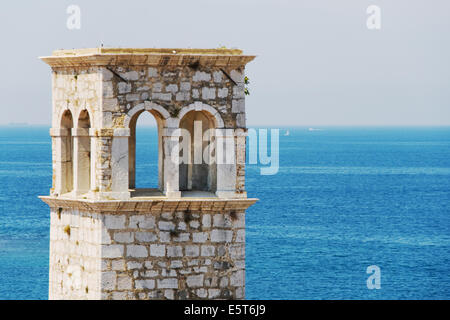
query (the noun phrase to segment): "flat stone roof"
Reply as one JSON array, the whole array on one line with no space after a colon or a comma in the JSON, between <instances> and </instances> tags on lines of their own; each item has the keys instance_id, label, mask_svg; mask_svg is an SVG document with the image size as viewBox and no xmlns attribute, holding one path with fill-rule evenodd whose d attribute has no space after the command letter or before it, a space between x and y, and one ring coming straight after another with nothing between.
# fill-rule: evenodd
<instances>
[{"instance_id":1,"label":"flat stone roof","mask_svg":"<svg viewBox=\"0 0 450 320\"><path fill-rule=\"evenodd\" d=\"M52 54L54 56L76 56L80 55L101 54L171 54L206 55L242 55L243 51L239 49L218 48L212 49L179 48L107 48L102 47L98 48L69 49L62 49L53 51Z\"/></svg>"},{"instance_id":2,"label":"flat stone roof","mask_svg":"<svg viewBox=\"0 0 450 320\"><path fill-rule=\"evenodd\" d=\"M244 55L242 50L238 49L229 49L225 48L207 49L175 48L101 48L72 49L54 50L51 56L39 57L53 68L64 67L78 67L128 65L163 66L181 66L197 64L204 66L231 67L237 67L244 66L256 57L253 55Z\"/></svg>"}]
</instances>

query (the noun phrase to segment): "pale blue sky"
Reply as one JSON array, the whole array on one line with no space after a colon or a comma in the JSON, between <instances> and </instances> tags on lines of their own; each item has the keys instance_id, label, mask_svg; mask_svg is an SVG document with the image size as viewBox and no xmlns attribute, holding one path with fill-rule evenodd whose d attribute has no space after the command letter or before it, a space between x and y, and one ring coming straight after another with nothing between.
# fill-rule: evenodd
<instances>
[{"instance_id":1,"label":"pale blue sky","mask_svg":"<svg viewBox=\"0 0 450 320\"><path fill-rule=\"evenodd\" d=\"M116 1L55 1L30 1L16 0L3 3L0 12L0 27L2 47L0 86L1 111L0 124L15 122L26 122L34 124L49 124L51 117L51 69L37 58L59 48L96 47L103 42L105 46L138 47L194 47L205 48L222 46L243 48L246 53L259 55L248 67L247 74L251 80L250 89L251 93L246 102L248 125L450 125L450 2L446 0L291 0L236 0L218 1L204 0L176 1L172 0L146 1L138 0ZM380 31L371 31L366 28L366 8L374 3L382 9L382 27ZM81 30L70 31L66 27L66 7L75 3L81 7Z\"/></svg>"}]
</instances>

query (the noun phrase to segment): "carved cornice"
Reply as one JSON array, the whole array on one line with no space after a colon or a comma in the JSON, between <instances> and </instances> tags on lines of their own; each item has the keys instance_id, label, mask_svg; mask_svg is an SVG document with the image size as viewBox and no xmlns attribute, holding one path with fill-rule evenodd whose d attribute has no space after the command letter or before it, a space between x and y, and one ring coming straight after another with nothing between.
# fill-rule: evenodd
<instances>
[{"instance_id":1,"label":"carved cornice","mask_svg":"<svg viewBox=\"0 0 450 320\"><path fill-rule=\"evenodd\" d=\"M255 198L241 199L220 199L216 198L212 199L188 198L174 199L165 199L107 200L97 200L75 199L47 196L40 196L40 198L52 208L66 208L92 212L103 213L143 212L161 213L164 212L176 212L189 210L195 212L216 212L239 211L244 211L259 200Z\"/></svg>"},{"instance_id":2,"label":"carved cornice","mask_svg":"<svg viewBox=\"0 0 450 320\"><path fill-rule=\"evenodd\" d=\"M235 68L244 66L255 58L255 56L249 55L243 55L242 50L236 49L150 49L128 48L95 48L91 49L58 50L53 52L52 56L39 57L53 68L76 67L83 67L132 66L165 66L169 67L202 65L202 66L226 68L229 67Z\"/></svg>"}]
</instances>

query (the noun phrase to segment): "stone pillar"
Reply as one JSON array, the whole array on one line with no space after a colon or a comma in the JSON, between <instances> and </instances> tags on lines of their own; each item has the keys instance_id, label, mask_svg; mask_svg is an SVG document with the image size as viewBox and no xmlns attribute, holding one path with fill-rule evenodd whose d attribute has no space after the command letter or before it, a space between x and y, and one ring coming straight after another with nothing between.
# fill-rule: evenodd
<instances>
[{"instance_id":1,"label":"stone pillar","mask_svg":"<svg viewBox=\"0 0 450 320\"><path fill-rule=\"evenodd\" d=\"M128 153L129 129L123 128L117 128L115 129L100 129L96 130L97 139L96 152L96 170L98 190L93 196L97 199L130 199L129 184Z\"/></svg>"},{"instance_id":2,"label":"stone pillar","mask_svg":"<svg viewBox=\"0 0 450 320\"><path fill-rule=\"evenodd\" d=\"M98 133L97 145L96 148L97 152L96 156L97 160L96 171L97 180L98 182L99 192L106 192L110 191L111 185L111 160L112 134L110 135L105 134L107 130L101 129Z\"/></svg>"},{"instance_id":3,"label":"stone pillar","mask_svg":"<svg viewBox=\"0 0 450 320\"><path fill-rule=\"evenodd\" d=\"M247 194L245 190L245 172L246 150L246 145L247 129L236 129L235 132L236 166L236 193L238 197L242 198L246 198Z\"/></svg>"},{"instance_id":4,"label":"stone pillar","mask_svg":"<svg viewBox=\"0 0 450 320\"><path fill-rule=\"evenodd\" d=\"M64 194L71 191L73 186L72 171L72 139L70 129L50 128L50 134L55 142L51 144L55 146L54 155L55 156L54 163L56 175L54 180L54 193L60 195Z\"/></svg>"},{"instance_id":5,"label":"stone pillar","mask_svg":"<svg viewBox=\"0 0 450 320\"><path fill-rule=\"evenodd\" d=\"M235 144L234 130L230 129L216 129L216 145L217 179L217 188L216 195L220 198L234 198L236 194L236 167Z\"/></svg>"},{"instance_id":6,"label":"stone pillar","mask_svg":"<svg viewBox=\"0 0 450 320\"><path fill-rule=\"evenodd\" d=\"M90 191L91 175L91 139L89 135L89 128L72 128L73 143L73 147L74 163L73 167L74 187L75 195L79 196L80 195L88 193Z\"/></svg>"},{"instance_id":7,"label":"stone pillar","mask_svg":"<svg viewBox=\"0 0 450 320\"><path fill-rule=\"evenodd\" d=\"M90 141L91 139L90 145L91 149L90 160L91 158L90 171L91 171L90 176L91 181L90 184L90 190L91 192L95 192L98 188L98 186L96 176L96 165L97 161L96 157L97 153L97 138L95 134L95 129L91 128L89 130Z\"/></svg>"},{"instance_id":8,"label":"stone pillar","mask_svg":"<svg viewBox=\"0 0 450 320\"><path fill-rule=\"evenodd\" d=\"M135 189L136 187L136 134L136 126L134 125L135 126L130 126L129 149L129 166L128 164L129 172L129 188L131 189Z\"/></svg>"},{"instance_id":9,"label":"stone pillar","mask_svg":"<svg viewBox=\"0 0 450 320\"><path fill-rule=\"evenodd\" d=\"M122 199L127 199L130 197L129 186L129 160L128 145L130 133L130 129L114 129L114 135L112 140L111 157L111 191L114 195L115 198Z\"/></svg>"},{"instance_id":10,"label":"stone pillar","mask_svg":"<svg viewBox=\"0 0 450 320\"><path fill-rule=\"evenodd\" d=\"M167 127L162 130L163 158L162 162L163 164L163 168L159 170L163 170L163 191L165 195L169 198L177 198L181 197L181 193L179 190L179 147L180 131L176 128L167 128Z\"/></svg>"}]
</instances>

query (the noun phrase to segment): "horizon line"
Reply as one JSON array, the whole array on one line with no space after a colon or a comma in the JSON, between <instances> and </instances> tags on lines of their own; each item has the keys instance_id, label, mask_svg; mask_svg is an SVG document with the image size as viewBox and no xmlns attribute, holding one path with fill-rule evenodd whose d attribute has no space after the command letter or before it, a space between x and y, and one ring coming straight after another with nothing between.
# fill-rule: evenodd
<instances>
[{"instance_id":1,"label":"horizon line","mask_svg":"<svg viewBox=\"0 0 450 320\"><path fill-rule=\"evenodd\" d=\"M281 125L277 124L252 124L247 126L247 128L254 127L259 127L263 126L268 127L288 127L292 128L299 127L306 127L310 128L321 127L450 127L450 123L448 124L295 124L285 124ZM18 123L0 123L0 127L46 127L51 128L51 124L40 124ZM140 127L157 127L156 125L150 124L141 124Z\"/></svg>"}]
</instances>

